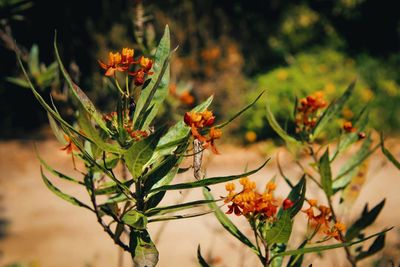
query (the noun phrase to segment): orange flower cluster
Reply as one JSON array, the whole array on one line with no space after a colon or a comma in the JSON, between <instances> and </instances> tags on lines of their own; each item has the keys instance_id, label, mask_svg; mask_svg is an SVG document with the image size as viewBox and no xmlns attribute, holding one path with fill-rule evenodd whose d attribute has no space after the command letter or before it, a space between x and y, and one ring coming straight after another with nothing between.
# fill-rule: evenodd
<instances>
[{"instance_id":1,"label":"orange flower cluster","mask_svg":"<svg viewBox=\"0 0 400 267\"><path fill-rule=\"evenodd\" d=\"M225 213L229 214L233 213L238 216L241 215L247 216L248 215L263 215L267 219L273 219L276 214L278 206L277 201L274 197L274 191L276 188L276 184L272 182L269 182L266 187L264 193L261 194L255 191L256 187L256 183L252 181L247 177L245 177L239 180L243 188L241 192L237 193L234 191L236 186L232 183L226 184L226 190L228 191L228 195L225 200L225 203L233 203L228 206L229 210Z\"/></svg>"},{"instance_id":2,"label":"orange flower cluster","mask_svg":"<svg viewBox=\"0 0 400 267\"><path fill-rule=\"evenodd\" d=\"M322 205L317 205L317 200L307 200L310 206L309 208L303 211L308 217L310 223L316 227L322 227L326 236L330 238L334 238L339 241L343 241L342 238L342 234L346 229L345 224L338 222L334 222L331 210L329 207Z\"/></svg>"},{"instance_id":3,"label":"orange flower cluster","mask_svg":"<svg viewBox=\"0 0 400 267\"><path fill-rule=\"evenodd\" d=\"M352 122L348 121L347 121L345 122L344 122L343 126L343 130L347 133L352 133L357 131L357 128L353 127ZM366 136L367 135L363 132L358 132L358 138L360 139L364 139Z\"/></svg>"},{"instance_id":4,"label":"orange flower cluster","mask_svg":"<svg viewBox=\"0 0 400 267\"><path fill-rule=\"evenodd\" d=\"M109 52L108 59L108 63L104 63L99 60L100 67L106 70L105 76L114 76L116 71L120 72L124 72L128 71L128 74L135 77L134 81L135 85L139 86L144 84L146 75L150 75L154 73L150 71L153 65L153 61L151 59L141 56L138 61L134 61L134 49L127 48L123 48L121 52L112 53L114 52ZM130 65L139 64L139 69L133 72L129 72Z\"/></svg>"},{"instance_id":5,"label":"orange flower cluster","mask_svg":"<svg viewBox=\"0 0 400 267\"><path fill-rule=\"evenodd\" d=\"M215 145L215 140L219 139L222 135L222 131L220 129L210 126L214 125L215 117L211 111L206 110L202 112L186 112L184 116L184 120L185 124L191 127L191 132L194 138L198 140L203 143L203 147L206 148L210 147L214 154L218 154L218 151ZM209 136L208 138L200 133L205 127L210 127L208 134Z\"/></svg>"},{"instance_id":6,"label":"orange flower cluster","mask_svg":"<svg viewBox=\"0 0 400 267\"><path fill-rule=\"evenodd\" d=\"M298 133L302 131L309 131L315 127L318 117L318 111L326 107L328 103L324 100L324 96L322 92L317 92L312 95L308 96L305 98L300 99L300 104L297 108L298 113L296 115L296 119L295 121L297 126L295 131Z\"/></svg>"}]
</instances>

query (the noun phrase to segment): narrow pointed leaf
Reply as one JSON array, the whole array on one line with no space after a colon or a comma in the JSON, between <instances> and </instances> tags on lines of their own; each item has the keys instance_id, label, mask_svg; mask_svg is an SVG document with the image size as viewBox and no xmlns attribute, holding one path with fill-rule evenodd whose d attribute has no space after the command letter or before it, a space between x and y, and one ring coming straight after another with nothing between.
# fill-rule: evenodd
<instances>
[{"instance_id":1,"label":"narrow pointed leaf","mask_svg":"<svg viewBox=\"0 0 400 267\"><path fill-rule=\"evenodd\" d=\"M356 82L357 81L353 81L348 87L345 91L337 100L332 102L328 107L320 118L317 122L312 135L312 140L319 135L319 134L325 127L334 117L335 116L339 115L344 106L345 105L352 94L353 93Z\"/></svg>"},{"instance_id":2,"label":"narrow pointed leaf","mask_svg":"<svg viewBox=\"0 0 400 267\"><path fill-rule=\"evenodd\" d=\"M345 240L350 241L357 237L362 230L369 226L374 222L381 211L385 203L385 199L384 199L372 209L369 212L368 208L368 204L366 204L365 208L360 218L353 223L348 229L345 236Z\"/></svg>"},{"instance_id":3,"label":"narrow pointed leaf","mask_svg":"<svg viewBox=\"0 0 400 267\"><path fill-rule=\"evenodd\" d=\"M384 146L384 141L382 133L381 136L381 150L382 152L391 163L398 169L400 169L400 163L388 149Z\"/></svg>"},{"instance_id":4,"label":"narrow pointed leaf","mask_svg":"<svg viewBox=\"0 0 400 267\"><path fill-rule=\"evenodd\" d=\"M161 207L157 207L150 209L145 212L145 215L149 217L156 215L162 215L170 213L187 209L191 209L197 207L220 201L221 200L197 200L199 201L194 201L180 204L176 205L167 206Z\"/></svg>"},{"instance_id":5,"label":"narrow pointed leaf","mask_svg":"<svg viewBox=\"0 0 400 267\"><path fill-rule=\"evenodd\" d=\"M220 177L209 178L193 182L183 183L171 185L167 185L155 188L149 191L151 192L155 192L171 190L177 190L195 188L200 187L204 187L229 181L241 178L247 176L251 175L257 172L265 166L269 160L269 159L263 163L260 167L251 171L237 175L226 176Z\"/></svg>"},{"instance_id":6,"label":"narrow pointed leaf","mask_svg":"<svg viewBox=\"0 0 400 267\"><path fill-rule=\"evenodd\" d=\"M162 135L165 129L159 129L158 131L142 140L136 142L126 151L125 155L125 159L127 167L132 175L134 180L137 180L140 175L142 174L143 168L148 162L151 158Z\"/></svg>"},{"instance_id":7,"label":"narrow pointed leaf","mask_svg":"<svg viewBox=\"0 0 400 267\"><path fill-rule=\"evenodd\" d=\"M64 193L52 184L45 175L43 171L42 166L40 169L42 177L43 180L45 184L54 194L72 204L77 206L86 208L87 209L92 210L91 208L82 202L73 197L69 195Z\"/></svg>"},{"instance_id":8,"label":"narrow pointed leaf","mask_svg":"<svg viewBox=\"0 0 400 267\"><path fill-rule=\"evenodd\" d=\"M264 93L264 91L257 96L255 100L241 110L232 117L225 122L214 127L217 128L222 128L224 127L241 115L243 113L252 107L261 97Z\"/></svg>"},{"instance_id":9,"label":"narrow pointed leaf","mask_svg":"<svg viewBox=\"0 0 400 267\"><path fill-rule=\"evenodd\" d=\"M130 210L123 215L121 219L124 223L136 229L141 230L145 230L147 225L147 217L142 213L138 211L134 210Z\"/></svg>"},{"instance_id":10,"label":"narrow pointed leaf","mask_svg":"<svg viewBox=\"0 0 400 267\"><path fill-rule=\"evenodd\" d=\"M379 235L374 241L368 249L367 251L361 251L356 257L356 261L359 261L375 254L384 248L385 244L385 240L386 234L382 234L384 235Z\"/></svg>"},{"instance_id":11,"label":"narrow pointed leaf","mask_svg":"<svg viewBox=\"0 0 400 267\"><path fill-rule=\"evenodd\" d=\"M75 98L82 106L93 118L96 122L106 133L110 133L110 131L107 127L103 119L101 114L97 111L93 103L92 102L82 90L75 84L74 83L66 70L61 60L57 46L57 41L55 35L54 42L54 48L56 56L57 61L63 75L63 76L67 83L68 87L72 93L72 94Z\"/></svg>"}]
</instances>

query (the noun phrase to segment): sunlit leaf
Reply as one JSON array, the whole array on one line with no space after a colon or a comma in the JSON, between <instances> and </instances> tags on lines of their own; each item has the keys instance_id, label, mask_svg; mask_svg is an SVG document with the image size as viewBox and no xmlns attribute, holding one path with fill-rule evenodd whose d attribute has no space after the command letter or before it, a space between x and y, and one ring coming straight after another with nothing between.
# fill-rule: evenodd
<instances>
[{"instance_id":1,"label":"sunlit leaf","mask_svg":"<svg viewBox=\"0 0 400 267\"><path fill-rule=\"evenodd\" d=\"M151 216L158 215L162 215L179 211L187 209L191 209L197 207L203 206L211 203L214 202L221 201L219 200L196 200L198 201L194 201L175 205L160 207L151 208L145 212L145 215L149 217Z\"/></svg>"},{"instance_id":2,"label":"sunlit leaf","mask_svg":"<svg viewBox=\"0 0 400 267\"><path fill-rule=\"evenodd\" d=\"M134 210L130 210L123 215L121 219L124 223L136 229L141 230L145 230L147 225L147 217L142 213L138 211Z\"/></svg>"},{"instance_id":3,"label":"sunlit leaf","mask_svg":"<svg viewBox=\"0 0 400 267\"><path fill-rule=\"evenodd\" d=\"M271 228L265 228L263 232L263 237L269 245L271 245L279 243L287 244L289 240L292 230L292 226L293 222L289 211L284 211L280 217L272 226Z\"/></svg>"},{"instance_id":4,"label":"sunlit leaf","mask_svg":"<svg viewBox=\"0 0 400 267\"><path fill-rule=\"evenodd\" d=\"M383 134L380 135L381 141L381 150L382 152L390 162L392 162L394 166L398 169L400 169L400 163L394 156L384 145L384 143Z\"/></svg>"}]
</instances>

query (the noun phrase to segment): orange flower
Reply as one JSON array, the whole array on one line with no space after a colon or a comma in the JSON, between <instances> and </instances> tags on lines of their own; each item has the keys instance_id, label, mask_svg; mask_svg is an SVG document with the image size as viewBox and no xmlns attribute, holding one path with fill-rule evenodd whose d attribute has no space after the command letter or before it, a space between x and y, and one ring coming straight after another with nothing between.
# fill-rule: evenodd
<instances>
[{"instance_id":1,"label":"orange flower","mask_svg":"<svg viewBox=\"0 0 400 267\"><path fill-rule=\"evenodd\" d=\"M259 214L264 216L267 219L273 219L277 211L276 199L274 197L272 191L267 193L267 189L263 194L261 194L255 191L256 187L256 183L252 181L247 177L240 179L239 182L243 188L239 194L234 192L235 187L233 183L229 183L226 185L226 189L229 193L225 200L225 203L231 203L231 205L228 205L228 209L227 214L235 213L236 216L243 215L247 216L251 214L255 215Z\"/></svg>"},{"instance_id":2,"label":"orange flower","mask_svg":"<svg viewBox=\"0 0 400 267\"><path fill-rule=\"evenodd\" d=\"M339 241L345 241L342 239L343 233L346 229L346 227L343 223L339 222L336 222L332 228L326 231L325 230L325 234L329 237L334 238Z\"/></svg>"},{"instance_id":3,"label":"orange flower","mask_svg":"<svg viewBox=\"0 0 400 267\"><path fill-rule=\"evenodd\" d=\"M185 90L179 97L180 101L185 104L188 105L192 105L194 102L194 98L190 93L190 92Z\"/></svg>"},{"instance_id":4,"label":"orange flower","mask_svg":"<svg viewBox=\"0 0 400 267\"><path fill-rule=\"evenodd\" d=\"M64 139L65 139L67 143L64 147L63 147L59 149L63 150L67 152L67 154L71 154L74 151L79 151L79 149L72 141L68 135L64 134Z\"/></svg>"},{"instance_id":5,"label":"orange flower","mask_svg":"<svg viewBox=\"0 0 400 267\"><path fill-rule=\"evenodd\" d=\"M345 123L344 121L343 127L344 131L348 133L355 132L356 130L356 128L354 128L351 121L346 121Z\"/></svg>"},{"instance_id":6,"label":"orange flower","mask_svg":"<svg viewBox=\"0 0 400 267\"><path fill-rule=\"evenodd\" d=\"M128 68L128 66L122 64L122 57L120 53L118 52L114 53L110 52L108 56L108 63L106 64L100 61L99 62L100 66L105 70L106 70L105 76L113 76L115 73L115 71L125 72Z\"/></svg>"},{"instance_id":7,"label":"orange flower","mask_svg":"<svg viewBox=\"0 0 400 267\"><path fill-rule=\"evenodd\" d=\"M319 110L324 108L327 106L327 102L323 98L323 92L315 92L314 94L301 99L299 100L300 105L297 108L298 112L296 115L296 132L306 132L310 130L315 127L319 115L318 112Z\"/></svg>"},{"instance_id":8,"label":"orange flower","mask_svg":"<svg viewBox=\"0 0 400 267\"><path fill-rule=\"evenodd\" d=\"M206 142L203 146L204 148L208 148L206 147L210 146L213 153L215 154L219 154L219 153L215 145L215 140L220 138L222 135L222 131L219 129L215 129L217 128L212 127L209 132L209 137L206 141Z\"/></svg>"},{"instance_id":9,"label":"orange flower","mask_svg":"<svg viewBox=\"0 0 400 267\"><path fill-rule=\"evenodd\" d=\"M154 74L151 72L149 72L152 67L153 63L153 61L151 59L141 56L139 60L139 64L141 65L143 71L147 74Z\"/></svg>"},{"instance_id":10,"label":"orange flower","mask_svg":"<svg viewBox=\"0 0 400 267\"><path fill-rule=\"evenodd\" d=\"M129 65L134 63L134 57L133 59L134 53L134 49L124 48L122 50L122 56L121 63L125 65Z\"/></svg>"}]
</instances>

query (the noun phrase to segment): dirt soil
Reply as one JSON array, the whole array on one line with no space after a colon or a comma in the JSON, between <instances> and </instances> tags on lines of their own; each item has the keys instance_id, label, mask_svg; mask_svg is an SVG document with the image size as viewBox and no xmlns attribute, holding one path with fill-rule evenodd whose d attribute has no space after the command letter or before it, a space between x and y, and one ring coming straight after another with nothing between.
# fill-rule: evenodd
<instances>
[{"instance_id":1,"label":"dirt soil","mask_svg":"<svg viewBox=\"0 0 400 267\"><path fill-rule=\"evenodd\" d=\"M6 230L4 239L0 240L0 267L16 262L29 263L42 267L90 267L131 266L129 255L123 255L123 265L118 265L120 252L97 223L94 215L86 210L78 208L57 197L45 187L40 176L39 163L35 156L33 141L0 141L0 206L1 210L0 221L6 222ZM159 266L197 266L196 255L197 245L201 245L203 255L217 266L260 266L251 251L243 246L235 238L224 232L212 213L202 217L163 223L158 222L149 225L149 230L156 242L160 255ZM370 160L368 178L354 206L346 213L342 215L343 220L348 223L358 217L366 201L371 207L386 197L386 204L377 221L373 224L368 233L381 230L386 227L397 226L386 236L387 249L376 257L391 256L395 257L395 262L399 263L400 237L398 227L400 223L399 209L400 201L399 187L400 181L400 174L390 162L385 164L381 153L376 153ZM251 148L238 148L227 146L220 146L221 155L207 155L205 161L207 177L235 174L242 172L246 166L250 170L260 165L267 156L262 155L263 146L255 146ZM36 142L40 154L53 168L78 178L79 174L72 169L70 156L59 150L60 146L55 140L50 140ZM284 197L289 189L279 175L276 162L276 149L270 153L272 159L264 169L251 177L257 181L260 188L276 174L278 187L276 195ZM329 256L322 259L315 255L307 256L303 265L324 266L346 266L343 250L329 251ZM169 192L163 204L175 203L183 199L187 201L202 197L201 190L195 189L186 194L182 192ZM49 175L54 183L70 194L84 201L88 200L84 191L77 186L61 181ZM289 177L294 181L299 178L299 168L291 163L289 154L281 150L280 159ZM295 227L295 232L292 236L292 247L296 246L304 234L305 215L300 212L295 221L303 227ZM252 235L244 220L231 215L232 219L239 224L244 233ZM222 185L211 188L214 196L226 195ZM189 172L179 176L176 181L193 180L193 175ZM312 183L308 183L310 196L319 197ZM400 149L395 149L395 157L400 158Z\"/></svg>"}]
</instances>

